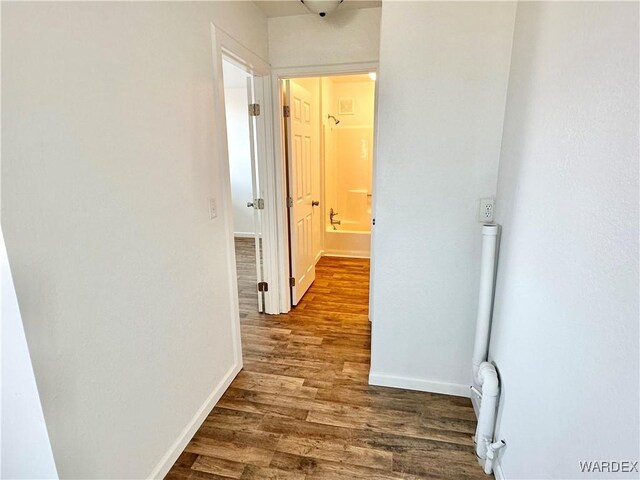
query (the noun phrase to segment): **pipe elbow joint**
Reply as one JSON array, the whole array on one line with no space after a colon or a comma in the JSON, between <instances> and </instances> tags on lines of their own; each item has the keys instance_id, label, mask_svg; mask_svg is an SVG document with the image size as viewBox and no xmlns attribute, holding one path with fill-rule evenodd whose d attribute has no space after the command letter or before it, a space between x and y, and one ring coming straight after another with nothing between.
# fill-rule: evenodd
<instances>
[{"instance_id":1,"label":"pipe elbow joint","mask_svg":"<svg viewBox=\"0 0 640 480\"><path fill-rule=\"evenodd\" d=\"M482 394L488 396L497 397L499 392L499 382L495 366L488 362L483 362L479 367L477 376L478 382L482 387Z\"/></svg>"}]
</instances>

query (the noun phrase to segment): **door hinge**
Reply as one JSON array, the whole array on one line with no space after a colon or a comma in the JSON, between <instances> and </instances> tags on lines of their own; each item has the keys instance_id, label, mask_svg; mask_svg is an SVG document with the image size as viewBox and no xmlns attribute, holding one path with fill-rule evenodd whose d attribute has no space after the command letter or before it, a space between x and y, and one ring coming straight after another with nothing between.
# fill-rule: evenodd
<instances>
[{"instance_id":1,"label":"door hinge","mask_svg":"<svg viewBox=\"0 0 640 480\"><path fill-rule=\"evenodd\" d=\"M249 116L259 116L260 114L260 105L258 104L250 104L248 107L249 112Z\"/></svg>"},{"instance_id":2,"label":"door hinge","mask_svg":"<svg viewBox=\"0 0 640 480\"><path fill-rule=\"evenodd\" d=\"M260 198L256 199L254 199L254 208L260 210L264 209L264 199Z\"/></svg>"},{"instance_id":3,"label":"door hinge","mask_svg":"<svg viewBox=\"0 0 640 480\"><path fill-rule=\"evenodd\" d=\"M289 279L290 287L294 287L296 285L296 281L294 277L292 277Z\"/></svg>"},{"instance_id":4,"label":"door hinge","mask_svg":"<svg viewBox=\"0 0 640 480\"><path fill-rule=\"evenodd\" d=\"M283 106L283 116L286 118L290 117L290 107L288 106Z\"/></svg>"},{"instance_id":5,"label":"door hinge","mask_svg":"<svg viewBox=\"0 0 640 480\"><path fill-rule=\"evenodd\" d=\"M292 197L288 197L288 207L291 208L293 207L293 201Z\"/></svg>"},{"instance_id":6,"label":"door hinge","mask_svg":"<svg viewBox=\"0 0 640 480\"><path fill-rule=\"evenodd\" d=\"M258 282L257 286L258 288L258 292L267 292L268 290L268 283L266 282Z\"/></svg>"}]
</instances>

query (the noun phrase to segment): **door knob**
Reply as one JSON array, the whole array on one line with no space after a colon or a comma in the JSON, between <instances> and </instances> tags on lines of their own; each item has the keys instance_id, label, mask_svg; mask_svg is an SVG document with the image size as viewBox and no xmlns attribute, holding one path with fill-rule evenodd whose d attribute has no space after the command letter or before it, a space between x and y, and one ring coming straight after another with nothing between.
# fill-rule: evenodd
<instances>
[{"instance_id":1,"label":"door knob","mask_svg":"<svg viewBox=\"0 0 640 480\"><path fill-rule=\"evenodd\" d=\"M247 202L247 207L254 207L254 203L252 202Z\"/></svg>"},{"instance_id":2,"label":"door knob","mask_svg":"<svg viewBox=\"0 0 640 480\"><path fill-rule=\"evenodd\" d=\"M320 202L318 201L312 201L312 205L313 207L318 206L319 206Z\"/></svg>"}]
</instances>

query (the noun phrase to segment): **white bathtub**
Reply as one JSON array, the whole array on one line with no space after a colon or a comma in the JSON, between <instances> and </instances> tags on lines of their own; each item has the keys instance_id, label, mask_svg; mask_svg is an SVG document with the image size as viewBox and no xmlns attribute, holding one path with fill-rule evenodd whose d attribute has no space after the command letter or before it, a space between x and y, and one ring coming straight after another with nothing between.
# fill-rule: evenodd
<instances>
[{"instance_id":1,"label":"white bathtub","mask_svg":"<svg viewBox=\"0 0 640 480\"><path fill-rule=\"evenodd\" d=\"M350 225L337 225L338 230L334 230L329 226L325 233L324 242L325 245L324 254L328 256L352 257L361 258L370 258L370 247L371 235L370 231L360 231L347 229ZM346 230L340 230L342 226Z\"/></svg>"}]
</instances>

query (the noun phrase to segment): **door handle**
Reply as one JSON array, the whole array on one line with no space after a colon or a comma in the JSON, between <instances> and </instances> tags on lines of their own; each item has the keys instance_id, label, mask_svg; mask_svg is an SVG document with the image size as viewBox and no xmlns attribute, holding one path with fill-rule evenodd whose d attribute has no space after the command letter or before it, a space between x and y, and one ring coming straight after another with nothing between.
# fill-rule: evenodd
<instances>
[{"instance_id":1,"label":"door handle","mask_svg":"<svg viewBox=\"0 0 640 480\"><path fill-rule=\"evenodd\" d=\"M247 207L251 208L254 207L254 203L252 202L247 202Z\"/></svg>"},{"instance_id":2,"label":"door handle","mask_svg":"<svg viewBox=\"0 0 640 480\"><path fill-rule=\"evenodd\" d=\"M319 206L320 202L318 201L312 201L312 207L314 207Z\"/></svg>"}]
</instances>

